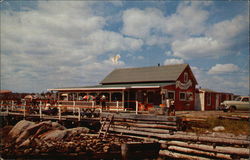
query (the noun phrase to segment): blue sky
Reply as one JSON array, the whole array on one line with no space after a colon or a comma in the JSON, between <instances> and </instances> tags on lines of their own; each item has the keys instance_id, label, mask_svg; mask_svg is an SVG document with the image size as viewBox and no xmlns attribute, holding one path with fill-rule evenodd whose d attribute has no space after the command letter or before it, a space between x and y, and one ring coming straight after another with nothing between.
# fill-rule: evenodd
<instances>
[{"instance_id":1,"label":"blue sky","mask_svg":"<svg viewBox=\"0 0 250 160\"><path fill-rule=\"evenodd\" d=\"M9 89L15 92L42 92L49 88L92 85L98 83L110 72L116 68L154 66L159 63L162 65L184 63L189 63L199 83L198 87L209 88L218 91L230 92L243 95L249 95L249 46L248 42L249 30L249 10L247 1L145 1L36 1L8 1L4 0L1 4L1 89ZM111 59L116 55L120 55L118 63L114 64Z\"/></svg>"}]
</instances>

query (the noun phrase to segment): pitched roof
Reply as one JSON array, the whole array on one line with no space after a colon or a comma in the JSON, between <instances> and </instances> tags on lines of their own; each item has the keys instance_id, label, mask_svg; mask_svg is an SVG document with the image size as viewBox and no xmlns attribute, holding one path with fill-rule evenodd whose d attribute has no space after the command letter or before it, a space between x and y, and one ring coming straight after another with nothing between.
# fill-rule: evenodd
<instances>
[{"instance_id":1,"label":"pitched roof","mask_svg":"<svg viewBox=\"0 0 250 160\"><path fill-rule=\"evenodd\" d=\"M158 83L142 83L124 84L117 84L101 85L89 86L71 87L60 88L48 89L50 91L60 91L77 90L86 90L84 91L93 90L113 90L122 89L137 88L142 88L140 87L147 88L158 88L162 86L166 86L173 85L176 83L172 83L160 82Z\"/></svg>"},{"instance_id":2,"label":"pitched roof","mask_svg":"<svg viewBox=\"0 0 250 160\"><path fill-rule=\"evenodd\" d=\"M174 65L156 66L150 67L134 68L130 68L116 69L114 70L107 76L101 82L101 84L123 83L127 83L144 82L155 82L172 81L176 81L180 75L188 65L189 64L176 64Z\"/></svg>"}]
</instances>

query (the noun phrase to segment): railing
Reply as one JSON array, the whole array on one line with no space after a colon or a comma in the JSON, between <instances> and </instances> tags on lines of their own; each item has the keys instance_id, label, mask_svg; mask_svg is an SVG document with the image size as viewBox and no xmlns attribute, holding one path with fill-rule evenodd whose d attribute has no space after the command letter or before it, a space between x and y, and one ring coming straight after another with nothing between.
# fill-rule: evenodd
<instances>
[{"instance_id":1,"label":"railing","mask_svg":"<svg viewBox=\"0 0 250 160\"><path fill-rule=\"evenodd\" d=\"M120 101L106 102L105 106L102 106L102 102L101 102L97 105L95 101L52 101L46 100L26 101L22 101L22 103L18 103L17 101L11 100L0 100L0 112L3 113L9 114L10 112L13 113L22 113L24 118L25 117L29 114L38 115L41 119L45 116L44 112L50 108L51 110L51 108L58 112L55 116L58 116L59 121L62 117L62 113L68 112L73 113L74 116L77 115L79 121L80 121L82 113L88 112L93 113L96 111L100 113L104 111L114 111L118 112L131 110L130 109L129 107L125 108L123 104L125 104L124 103ZM136 106L135 113L138 114L139 110L138 106L138 101L128 101L136 104Z\"/></svg>"}]
</instances>

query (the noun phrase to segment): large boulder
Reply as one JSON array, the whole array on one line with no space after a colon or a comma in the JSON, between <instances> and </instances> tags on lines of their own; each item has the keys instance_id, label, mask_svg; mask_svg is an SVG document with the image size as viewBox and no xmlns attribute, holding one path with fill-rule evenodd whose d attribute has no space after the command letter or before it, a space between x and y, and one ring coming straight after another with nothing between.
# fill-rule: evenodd
<instances>
[{"instance_id":1,"label":"large boulder","mask_svg":"<svg viewBox=\"0 0 250 160\"><path fill-rule=\"evenodd\" d=\"M56 122L52 122L52 128L61 130L65 130L67 128L62 125Z\"/></svg>"},{"instance_id":2,"label":"large boulder","mask_svg":"<svg viewBox=\"0 0 250 160\"><path fill-rule=\"evenodd\" d=\"M19 143L29 138L31 138L39 135L40 134L45 132L51 129L52 129L52 122L50 121L46 121L36 124L31 125L22 132L16 140L16 143Z\"/></svg>"},{"instance_id":3,"label":"large boulder","mask_svg":"<svg viewBox=\"0 0 250 160\"><path fill-rule=\"evenodd\" d=\"M57 130L52 130L45 133L41 135L40 134L40 139L45 140L54 140L52 141L56 140L59 141L63 139L67 133L67 132L66 130L62 130L56 129Z\"/></svg>"},{"instance_id":4,"label":"large boulder","mask_svg":"<svg viewBox=\"0 0 250 160\"><path fill-rule=\"evenodd\" d=\"M69 136L73 136L78 135L82 133L89 133L90 129L89 129L85 127L78 127L74 128L65 130L67 131L67 135Z\"/></svg>"},{"instance_id":5,"label":"large boulder","mask_svg":"<svg viewBox=\"0 0 250 160\"><path fill-rule=\"evenodd\" d=\"M24 120L22 120L18 122L10 131L8 135L10 136L8 137L15 139L19 137L21 133L22 133L29 127L35 124L35 123L30 121Z\"/></svg>"}]
</instances>

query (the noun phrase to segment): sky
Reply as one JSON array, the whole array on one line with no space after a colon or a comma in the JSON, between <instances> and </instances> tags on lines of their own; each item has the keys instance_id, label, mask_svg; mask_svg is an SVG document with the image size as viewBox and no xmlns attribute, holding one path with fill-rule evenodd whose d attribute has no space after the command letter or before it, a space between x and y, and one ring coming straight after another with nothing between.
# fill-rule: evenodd
<instances>
[{"instance_id":1,"label":"sky","mask_svg":"<svg viewBox=\"0 0 250 160\"><path fill-rule=\"evenodd\" d=\"M198 82L198 87L207 88L222 92L228 92L243 95L249 95L249 2L237 0L201 1L180 1L176 0L166 1L49 1L25 1L1 0L1 89L8 89L14 92L45 92L50 88L96 85L108 74L114 69L118 68L156 66L159 62L162 65L185 63L189 64ZM118 55L120 57L117 63L112 63L112 57Z\"/></svg>"}]
</instances>

